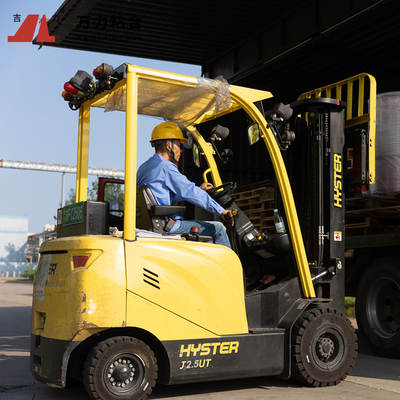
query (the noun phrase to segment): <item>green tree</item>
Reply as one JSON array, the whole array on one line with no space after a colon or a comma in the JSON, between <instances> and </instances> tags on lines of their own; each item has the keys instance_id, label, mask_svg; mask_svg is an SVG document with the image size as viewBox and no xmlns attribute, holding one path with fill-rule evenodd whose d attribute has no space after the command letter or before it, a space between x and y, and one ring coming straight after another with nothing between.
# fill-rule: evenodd
<instances>
[{"instance_id":1,"label":"green tree","mask_svg":"<svg viewBox=\"0 0 400 400\"><path fill-rule=\"evenodd\" d=\"M122 184L109 182L105 185L104 196L104 201L109 202L113 200L118 200L118 207L121 211L124 207L124 185ZM91 183L91 188L88 188L88 193L87 197L88 201L97 201L98 189L98 178ZM75 188L71 188L68 194L68 197L65 202L65 206L75 203L76 196L76 192Z\"/></svg>"},{"instance_id":2,"label":"green tree","mask_svg":"<svg viewBox=\"0 0 400 400\"><path fill-rule=\"evenodd\" d=\"M37 265L33 264L29 264L25 270L23 272L21 276L33 281L34 279L34 275L36 274L37 270Z\"/></svg>"},{"instance_id":3,"label":"green tree","mask_svg":"<svg viewBox=\"0 0 400 400\"><path fill-rule=\"evenodd\" d=\"M95 201L97 200L98 186L98 176L96 180L92 182L92 187L88 189L87 199L90 201ZM75 188L70 188L70 190L67 196L69 197L65 200L65 206L76 203L76 192Z\"/></svg>"}]
</instances>

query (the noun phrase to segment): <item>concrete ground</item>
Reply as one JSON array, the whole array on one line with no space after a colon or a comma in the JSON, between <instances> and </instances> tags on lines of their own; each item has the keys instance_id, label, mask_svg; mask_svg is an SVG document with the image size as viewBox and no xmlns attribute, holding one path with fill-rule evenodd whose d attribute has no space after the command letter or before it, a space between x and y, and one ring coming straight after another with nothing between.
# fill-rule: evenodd
<instances>
[{"instance_id":1,"label":"concrete ground","mask_svg":"<svg viewBox=\"0 0 400 400\"><path fill-rule=\"evenodd\" d=\"M345 399L400 400L400 360L395 360L380 358L373 355L360 343L359 353L356 364L350 376L338 386L326 388L311 388L303 387L292 381L284 381L274 378L256 378L174 386L157 385L149 399L190 400L220 400L224 399L235 400L281 399L296 400L341 400ZM60 400L83 400L88 399L83 387L77 386L60 390L52 388L38 382L34 383L29 370L30 322L32 296L32 283L22 279L0 278L0 400L52 400L56 398Z\"/></svg>"}]
</instances>

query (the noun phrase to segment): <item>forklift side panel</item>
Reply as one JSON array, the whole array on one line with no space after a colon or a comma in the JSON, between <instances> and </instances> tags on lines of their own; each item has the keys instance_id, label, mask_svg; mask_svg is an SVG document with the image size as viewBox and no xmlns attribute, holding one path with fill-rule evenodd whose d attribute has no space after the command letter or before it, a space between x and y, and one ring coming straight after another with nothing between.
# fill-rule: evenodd
<instances>
[{"instance_id":1,"label":"forklift side panel","mask_svg":"<svg viewBox=\"0 0 400 400\"><path fill-rule=\"evenodd\" d=\"M243 270L239 259L234 252L223 246L207 243L168 239L140 238L134 242L125 241L127 272L127 290L193 323L215 335L248 333L248 329L244 298L244 291ZM184 339L186 333L175 330L175 334L166 336L167 329L163 328L157 337L161 340ZM136 320L137 316L129 310L128 319Z\"/></svg>"},{"instance_id":2,"label":"forklift side panel","mask_svg":"<svg viewBox=\"0 0 400 400\"><path fill-rule=\"evenodd\" d=\"M127 327L139 327L144 330L149 332L158 338L163 338L163 340L170 340L174 339L178 336L184 339L196 338L200 337L205 338L214 338L218 336L178 315L163 308L129 291L127 293ZM153 318L148 318L150 314Z\"/></svg>"},{"instance_id":3,"label":"forklift side panel","mask_svg":"<svg viewBox=\"0 0 400 400\"><path fill-rule=\"evenodd\" d=\"M281 374L284 367L284 359L287 354L285 347L285 329L271 329L268 333L254 335L250 334L242 335L223 336L216 339L203 339L179 341L168 341L163 343L167 350L169 356L171 374L169 383L174 384L184 382L196 382L226 379L251 377L267 375L272 376Z\"/></svg>"},{"instance_id":4,"label":"forklift side panel","mask_svg":"<svg viewBox=\"0 0 400 400\"><path fill-rule=\"evenodd\" d=\"M249 330L255 332L260 329L279 326L280 321L282 318L299 298L301 298L300 289L298 278L293 278L293 279L281 282L259 292L250 293L246 298L247 315L249 323Z\"/></svg>"}]
</instances>

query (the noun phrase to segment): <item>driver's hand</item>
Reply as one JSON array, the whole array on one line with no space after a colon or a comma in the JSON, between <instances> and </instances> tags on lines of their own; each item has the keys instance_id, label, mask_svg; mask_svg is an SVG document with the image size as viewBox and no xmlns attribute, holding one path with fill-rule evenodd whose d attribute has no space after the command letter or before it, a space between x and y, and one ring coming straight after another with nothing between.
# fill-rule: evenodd
<instances>
[{"instance_id":1,"label":"driver's hand","mask_svg":"<svg viewBox=\"0 0 400 400\"><path fill-rule=\"evenodd\" d=\"M227 222L231 222L231 225L234 226L234 218L232 214L231 210L227 210L225 209L221 214L221 218Z\"/></svg>"},{"instance_id":2,"label":"driver's hand","mask_svg":"<svg viewBox=\"0 0 400 400\"><path fill-rule=\"evenodd\" d=\"M207 191L215 187L210 183L206 182L203 182L200 186L201 189Z\"/></svg>"}]
</instances>

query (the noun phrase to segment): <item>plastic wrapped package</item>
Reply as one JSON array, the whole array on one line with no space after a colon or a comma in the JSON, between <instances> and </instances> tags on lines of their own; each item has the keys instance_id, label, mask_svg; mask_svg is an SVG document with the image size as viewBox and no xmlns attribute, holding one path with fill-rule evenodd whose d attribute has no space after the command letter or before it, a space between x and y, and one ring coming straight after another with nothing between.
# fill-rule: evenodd
<instances>
[{"instance_id":1,"label":"plastic wrapped package","mask_svg":"<svg viewBox=\"0 0 400 400\"><path fill-rule=\"evenodd\" d=\"M376 184L373 191L391 193L400 192L400 92L390 92L377 95L376 125Z\"/></svg>"},{"instance_id":2,"label":"plastic wrapped package","mask_svg":"<svg viewBox=\"0 0 400 400\"><path fill-rule=\"evenodd\" d=\"M218 79L197 78L197 85L189 82L185 85L177 84L173 81L159 81L139 78L138 83L139 100L138 109L139 114L149 115L163 118L163 119L174 122L182 128L192 124L204 114L208 112L218 113L230 107L231 103L230 92L230 87L227 81L221 77L216 78ZM105 109L105 111L126 111L126 84L117 89L93 104L92 107L100 107Z\"/></svg>"}]
</instances>

